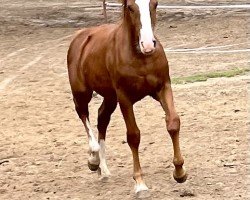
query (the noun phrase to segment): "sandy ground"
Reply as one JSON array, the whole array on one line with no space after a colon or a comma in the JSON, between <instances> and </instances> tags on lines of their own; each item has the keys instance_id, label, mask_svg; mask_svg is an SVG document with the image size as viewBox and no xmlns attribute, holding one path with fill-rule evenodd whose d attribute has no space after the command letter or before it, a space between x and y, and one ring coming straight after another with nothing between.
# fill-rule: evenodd
<instances>
[{"instance_id":1,"label":"sandy ground","mask_svg":"<svg viewBox=\"0 0 250 200\"><path fill-rule=\"evenodd\" d=\"M6 0L0 4L0 113L0 199L8 200L29 199L98 199L102 200L133 199L132 158L130 150L126 142L125 126L118 107L113 115L107 136L107 160L113 177L106 183L99 182L97 174L89 171L87 165L87 137L82 125L75 112L68 81L66 67L66 54L72 33L81 27L97 25L104 22L101 11L82 11L84 6L98 1L54 1L43 1ZM199 200L216 199L249 199L249 139L247 135L249 131L249 107L248 103L249 75L230 78L211 79L207 82L182 85L173 85L176 106L182 122L181 133L181 146L189 176L185 184L177 184L172 177L172 145L165 127L164 114L159 104L150 98L146 98L135 105L136 118L142 134L140 150L141 162L147 184L151 190L151 199L195 199ZM166 49L202 48L224 46L213 50L232 50L249 48L249 15L245 10L225 11L172 11L159 11L157 34ZM180 77L220 70L249 67L249 52L193 54L176 53L168 51L167 54L171 68L172 77ZM92 126L96 129L97 110L103 99L97 95L90 104L90 109ZM115 21L119 13L109 12L109 22ZM204 1L192 0L178 3L204 4ZM248 1L228 1L218 3L243 3ZM206 1L208 5L218 1Z\"/></svg>"}]
</instances>

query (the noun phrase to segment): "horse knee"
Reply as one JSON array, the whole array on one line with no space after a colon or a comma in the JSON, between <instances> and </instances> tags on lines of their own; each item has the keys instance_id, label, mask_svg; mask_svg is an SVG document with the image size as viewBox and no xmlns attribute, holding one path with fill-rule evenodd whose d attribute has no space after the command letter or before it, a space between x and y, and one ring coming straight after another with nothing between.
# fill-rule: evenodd
<instances>
[{"instance_id":1,"label":"horse knee","mask_svg":"<svg viewBox=\"0 0 250 200\"><path fill-rule=\"evenodd\" d=\"M132 131L128 131L127 134L127 141L130 147L138 148L140 141L140 130L139 129Z\"/></svg>"},{"instance_id":2,"label":"horse knee","mask_svg":"<svg viewBox=\"0 0 250 200\"><path fill-rule=\"evenodd\" d=\"M104 101L98 110L98 123L97 127L99 132L104 133L105 133L108 125L110 121L111 115L114 111L116 107L117 103L117 101L105 101L104 99Z\"/></svg>"},{"instance_id":3,"label":"horse knee","mask_svg":"<svg viewBox=\"0 0 250 200\"><path fill-rule=\"evenodd\" d=\"M167 124L167 129L170 135L174 134L179 132L180 128L180 118L176 113L176 116L172 118L170 118L166 120Z\"/></svg>"}]
</instances>

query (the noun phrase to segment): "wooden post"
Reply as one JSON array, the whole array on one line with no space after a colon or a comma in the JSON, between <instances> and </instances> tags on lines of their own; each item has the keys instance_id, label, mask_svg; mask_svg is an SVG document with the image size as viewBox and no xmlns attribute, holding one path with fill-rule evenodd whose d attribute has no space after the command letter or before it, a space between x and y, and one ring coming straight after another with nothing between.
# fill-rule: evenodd
<instances>
[{"instance_id":1,"label":"wooden post","mask_svg":"<svg viewBox=\"0 0 250 200\"><path fill-rule=\"evenodd\" d=\"M106 24L108 22L107 19L106 5L106 0L103 0L103 13L105 20Z\"/></svg>"}]
</instances>

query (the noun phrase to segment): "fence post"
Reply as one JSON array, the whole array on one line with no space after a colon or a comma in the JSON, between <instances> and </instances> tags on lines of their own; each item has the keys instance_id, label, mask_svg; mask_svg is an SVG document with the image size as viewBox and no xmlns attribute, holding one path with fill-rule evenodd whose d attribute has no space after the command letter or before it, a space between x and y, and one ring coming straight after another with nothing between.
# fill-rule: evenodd
<instances>
[{"instance_id":1,"label":"fence post","mask_svg":"<svg viewBox=\"0 0 250 200\"><path fill-rule=\"evenodd\" d=\"M103 0L103 13L105 20L106 24L107 22L107 18L106 5L106 0Z\"/></svg>"}]
</instances>

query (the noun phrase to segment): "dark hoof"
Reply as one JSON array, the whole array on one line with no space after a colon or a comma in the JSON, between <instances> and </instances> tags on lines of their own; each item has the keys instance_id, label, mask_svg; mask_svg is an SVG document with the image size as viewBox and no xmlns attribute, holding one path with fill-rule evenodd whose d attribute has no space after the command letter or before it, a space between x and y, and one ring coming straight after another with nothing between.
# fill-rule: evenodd
<instances>
[{"instance_id":1,"label":"dark hoof","mask_svg":"<svg viewBox=\"0 0 250 200\"><path fill-rule=\"evenodd\" d=\"M179 183L184 183L187 179L188 175L187 174L185 170L182 176L176 176L176 174L174 170L173 176L175 180Z\"/></svg>"},{"instance_id":2,"label":"dark hoof","mask_svg":"<svg viewBox=\"0 0 250 200\"><path fill-rule=\"evenodd\" d=\"M99 165L91 164L88 160L88 166L91 171L97 171L99 167Z\"/></svg>"},{"instance_id":3,"label":"dark hoof","mask_svg":"<svg viewBox=\"0 0 250 200\"><path fill-rule=\"evenodd\" d=\"M151 196L149 191L147 190L143 190L136 193L136 199L150 199Z\"/></svg>"}]
</instances>

